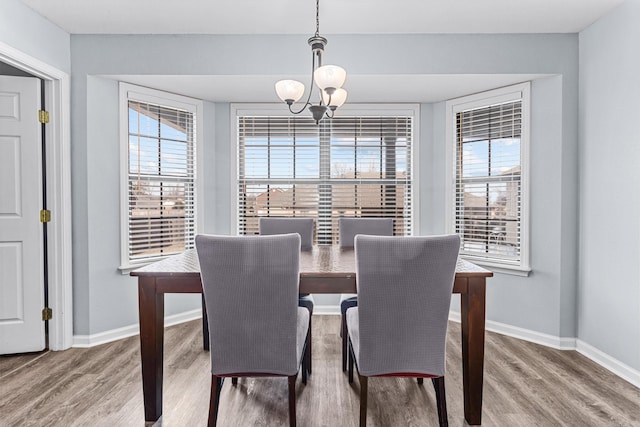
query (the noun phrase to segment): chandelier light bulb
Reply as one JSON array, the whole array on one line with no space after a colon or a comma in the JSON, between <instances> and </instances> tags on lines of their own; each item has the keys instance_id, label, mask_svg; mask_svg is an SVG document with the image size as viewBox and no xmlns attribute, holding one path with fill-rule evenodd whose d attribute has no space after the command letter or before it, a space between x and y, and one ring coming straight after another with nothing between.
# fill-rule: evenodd
<instances>
[{"instance_id":1,"label":"chandelier light bulb","mask_svg":"<svg viewBox=\"0 0 640 427\"><path fill-rule=\"evenodd\" d=\"M303 83L293 80L279 80L275 85L275 89L277 94L280 99L290 105L299 100L303 96L305 88Z\"/></svg>"},{"instance_id":2,"label":"chandelier light bulb","mask_svg":"<svg viewBox=\"0 0 640 427\"><path fill-rule=\"evenodd\" d=\"M314 71L314 80L317 86L322 90L329 89L340 89L346 80L346 71L341 67L333 65L326 65L318 68Z\"/></svg>"},{"instance_id":3,"label":"chandelier light bulb","mask_svg":"<svg viewBox=\"0 0 640 427\"><path fill-rule=\"evenodd\" d=\"M347 96L347 91L341 88L337 88L333 94L329 95L326 91L322 91L322 96L324 104L333 110L340 107L345 103Z\"/></svg>"}]
</instances>

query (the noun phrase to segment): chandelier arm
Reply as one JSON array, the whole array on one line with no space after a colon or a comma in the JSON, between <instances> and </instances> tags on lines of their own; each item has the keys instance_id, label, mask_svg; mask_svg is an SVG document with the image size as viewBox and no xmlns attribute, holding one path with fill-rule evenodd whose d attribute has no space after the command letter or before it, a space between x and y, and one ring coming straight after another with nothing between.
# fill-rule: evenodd
<instances>
[{"instance_id":1,"label":"chandelier arm","mask_svg":"<svg viewBox=\"0 0 640 427\"><path fill-rule=\"evenodd\" d=\"M289 104L289 111L293 114L297 114L295 115L302 113L309 105L313 105L312 104L308 102L298 111L293 111L292 106L292 104Z\"/></svg>"},{"instance_id":2,"label":"chandelier arm","mask_svg":"<svg viewBox=\"0 0 640 427\"><path fill-rule=\"evenodd\" d=\"M325 114L326 117L331 119L334 118L335 114L335 110L328 108ZM332 112L331 113L331 114L328 113Z\"/></svg>"},{"instance_id":3,"label":"chandelier arm","mask_svg":"<svg viewBox=\"0 0 640 427\"><path fill-rule=\"evenodd\" d=\"M313 90L313 74L315 70L315 55L316 54L312 53L312 58L311 77L310 81L308 98L302 108L298 111L297 112L292 110L292 105L289 105L289 111L294 114L299 114L303 112L310 104L311 106L310 100Z\"/></svg>"}]
</instances>

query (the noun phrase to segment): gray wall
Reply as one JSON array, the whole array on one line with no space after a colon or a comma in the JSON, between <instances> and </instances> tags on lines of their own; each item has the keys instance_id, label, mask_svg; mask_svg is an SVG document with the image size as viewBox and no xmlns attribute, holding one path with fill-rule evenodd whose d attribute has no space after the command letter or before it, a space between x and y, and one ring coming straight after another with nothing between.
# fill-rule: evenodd
<instances>
[{"instance_id":1,"label":"gray wall","mask_svg":"<svg viewBox=\"0 0 640 427\"><path fill-rule=\"evenodd\" d=\"M557 76L534 82L532 93L533 112L531 161L532 167L532 275L527 278L498 274L490 281L488 296L488 319L556 336L576 336L575 300L577 225L577 147L578 37L574 35L443 35L331 36L331 57L354 74L477 73L519 74L524 73L551 74ZM134 323L137 315L134 280L116 271L119 261L119 194L117 116L117 84L107 78L109 74L238 75L247 74L306 74L308 49L299 36L130 36L72 35L72 121L74 222L75 324L76 334L93 334ZM235 187L231 181L229 111L228 103L205 104L205 207L204 232L231 233L228 203ZM421 108L420 173L420 201L422 234L444 232L444 105L423 104ZM174 310L197 308L197 301L175 302ZM319 298L318 305L332 300ZM279 49L263 49L266 44Z\"/></svg>"},{"instance_id":2,"label":"gray wall","mask_svg":"<svg viewBox=\"0 0 640 427\"><path fill-rule=\"evenodd\" d=\"M619 7L580 34L580 205L579 316L579 339L635 369L640 370L640 140L638 136L640 85L638 80L640 67L640 0L628 0Z\"/></svg>"},{"instance_id":3,"label":"gray wall","mask_svg":"<svg viewBox=\"0 0 640 427\"><path fill-rule=\"evenodd\" d=\"M72 126L73 203L74 313L74 335L90 335L138 323L137 279L122 274L118 269L120 263L120 185L118 81L94 75L88 75L77 78L72 74L72 100L74 123L81 121L85 123L82 127ZM211 191L215 181L216 168L210 166L216 161L213 143L215 116L215 106L211 103L204 103L203 173L205 184L205 194ZM200 298L196 295L167 295L164 314L171 315L200 308ZM212 221L215 216L211 198L204 197L205 208L204 231L213 228Z\"/></svg>"},{"instance_id":4,"label":"gray wall","mask_svg":"<svg viewBox=\"0 0 640 427\"><path fill-rule=\"evenodd\" d=\"M488 282L487 301L487 319L509 325L527 329L557 337L574 337L576 329L575 286L575 258L564 261L563 251L574 250L576 240L575 205L569 207L570 215L562 202L564 180L570 180L571 187L575 189L577 185L577 176L564 177L566 169L575 169L574 160L577 154L575 150L571 159L562 156L566 144L575 147L575 141L563 140L563 128L576 122L567 119L563 111L563 76L533 80L531 88L530 189L530 229L531 251L530 255L532 271L528 277L496 273ZM436 234L444 231L445 176L445 108L444 103L434 105L432 146L425 155L421 151L421 166L427 164L420 171L431 169L433 182L420 192L428 201L421 219L424 220L423 234ZM459 311L460 304L457 296L452 299L452 311ZM571 232L571 240L563 239L563 232L567 227ZM562 299L568 293L572 298ZM421 185L426 183L424 178Z\"/></svg>"},{"instance_id":5,"label":"gray wall","mask_svg":"<svg viewBox=\"0 0 640 427\"><path fill-rule=\"evenodd\" d=\"M70 35L35 12L19 0L2 0L0 19L0 41L24 53L67 73L70 73Z\"/></svg>"}]
</instances>

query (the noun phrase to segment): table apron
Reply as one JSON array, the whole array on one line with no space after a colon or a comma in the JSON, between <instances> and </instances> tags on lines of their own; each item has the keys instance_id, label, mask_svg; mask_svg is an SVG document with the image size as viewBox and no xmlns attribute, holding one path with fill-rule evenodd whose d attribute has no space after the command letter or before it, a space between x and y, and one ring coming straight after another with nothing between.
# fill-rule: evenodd
<instances>
[{"instance_id":1,"label":"table apron","mask_svg":"<svg viewBox=\"0 0 640 427\"><path fill-rule=\"evenodd\" d=\"M348 277L334 277L330 278L322 277L307 277L303 276L301 277L299 291L302 293L327 294L356 293L356 282L355 275Z\"/></svg>"},{"instance_id":2,"label":"table apron","mask_svg":"<svg viewBox=\"0 0 640 427\"><path fill-rule=\"evenodd\" d=\"M201 278L198 276L160 276L156 278L156 292L161 293L202 293L202 287Z\"/></svg>"},{"instance_id":3,"label":"table apron","mask_svg":"<svg viewBox=\"0 0 640 427\"><path fill-rule=\"evenodd\" d=\"M356 280L355 275L347 277L330 277L300 276L300 293L330 294L356 293ZM202 285L200 277L184 276L160 276L155 278L156 293L202 293ZM466 277L455 277L453 288L453 293L464 294L468 293L469 279Z\"/></svg>"}]
</instances>

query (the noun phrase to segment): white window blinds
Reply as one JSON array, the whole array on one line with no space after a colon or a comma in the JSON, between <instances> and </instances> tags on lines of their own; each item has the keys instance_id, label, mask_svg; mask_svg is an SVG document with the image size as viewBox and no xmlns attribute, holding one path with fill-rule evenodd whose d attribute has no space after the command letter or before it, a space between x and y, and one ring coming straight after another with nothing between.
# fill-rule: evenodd
<instances>
[{"instance_id":1,"label":"white window blinds","mask_svg":"<svg viewBox=\"0 0 640 427\"><path fill-rule=\"evenodd\" d=\"M521 261L522 223L522 182L521 175L522 155L522 99L455 112L455 167L454 223L455 231L462 239L461 254L474 256L484 260L519 265Z\"/></svg>"},{"instance_id":2,"label":"white window blinds","mask_svg":"<svg viewBox=\"0 0 640 427\"><path fill-rule=\"evenodd\" d=\"M193 112L129 99L128 104L128 261L132 263L177 253L194 247L195 227L195 121Z\"/></svg>"},{"instance_id":3,"label":"white window blinds","mask_svg":"<svg viewBox=\"0 0 640 427\"><path fill-rule=\"evenodd\" d=\"M342 117L322 121L318 126L311 118L301 117L240 116L238 120L238 157L239 161L238 182L239 217L238 234L258 234L258 217L314 217L316 224L315 242L319 244L333 244L337 242L338 217L381 217L394 218L395 235L410 235L412 230L411 177L412 117Z\"/></svg>"}]
</instances>

